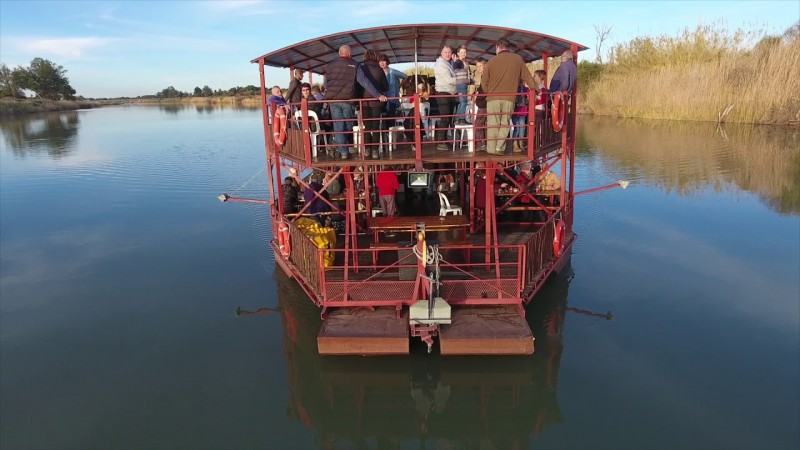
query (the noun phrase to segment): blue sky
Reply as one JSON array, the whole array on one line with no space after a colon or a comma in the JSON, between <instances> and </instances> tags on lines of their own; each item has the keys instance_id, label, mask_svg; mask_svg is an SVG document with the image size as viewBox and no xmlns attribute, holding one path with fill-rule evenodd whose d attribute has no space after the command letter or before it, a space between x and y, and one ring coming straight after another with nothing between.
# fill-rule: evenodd
<instances>
[{"instance_id":1,"label":"blue sky","mask_svg":"<svg viewBox=\"0 0 800 450\"><path fill-rule=\"evenodd\" d=\"M765 30L771 33L780 33L800 19L800 0L774 1L678 1L556 2L406 1L400 0L297 2L271 1L121 1L72 1L0 0L0 61L10 66L28 65L33 57L43 57L64 66L71 83L79 95L90 97L136 96L154 93L170 85L182 91L191 91L197 86L210 85L213 89L258 84L258 69L250 60L267 52L308 39L347 30L392 24L452 22L493 25L524 29L560 37L591 47L595 46L594 25L612 25L611 44L644 35L676 34L686 27L693 28L699 24L723 24L729 29ZM288 86L288 72L268 68L267 83ZM581 59L594 59L594 49L580 54Z\"/></svg>"}]
</instances>

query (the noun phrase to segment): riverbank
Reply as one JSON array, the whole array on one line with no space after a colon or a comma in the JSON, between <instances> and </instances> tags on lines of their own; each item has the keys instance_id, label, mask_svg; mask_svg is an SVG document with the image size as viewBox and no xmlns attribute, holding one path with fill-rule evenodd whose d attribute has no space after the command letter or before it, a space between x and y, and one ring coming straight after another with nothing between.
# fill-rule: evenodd
<instances>
[{"instance_id":1,"label":"riverbank","mask_svg":"<svg viewBox=\"0 0 800 450\"><path fill-rule=\"evenodd\" d=\"M48 112L55 111L63 111L83 109L90 109L113 104L121 104L126 103L122 100L105 101L87 100L57 100L59 101L36 99L22 99L0 98L0 116L11 116L23 114Z\"/></svg>"},{"instance_id":2,"label":"riverbank","mask_svg":"<svg viewBox=\"0 0 800 450\"><path fill-rule=\"evenodd\" d=\"M126 102L133 104L168 104L207 105L225 105L260 106L260 96L217 96L213 97L193 97L171 98L147 98L131 99Z\"/></svg>"},{"instance_id":3,"label":"riverbank","mask_svg":"<svg viewBox=\"0 0 800 450\"><path fill-rule=\"evenodd\" d=\"M598 73L583 85L579 84L581 112L603 116L637 118L800 126L800 36L789 31L782 36L762 36L754 38L741 32L731 35L726 32L708 27L699 27L676 37L663 36L638 38L612 48L610 63L594 66ZM742 41L755 40L754 46L743 46Z\"/></svg>"},{"instance_id":4,"label":"riverbank","mask_svg":"<svg viewBox=\"0 0 800 450\"><path fill-rule=\"evenodd\" d=\"M113 105L132 104L155 105L232 105L259 107L260 103L260 96L225 96L221 97L199 97L167 98L163 99L151 98L118 99L106 100L61 100L57 101L37 99L18 99L4 98L0 99L0 117L20 115L35 113L89 109Z\"/></svg>"}]
</instances>

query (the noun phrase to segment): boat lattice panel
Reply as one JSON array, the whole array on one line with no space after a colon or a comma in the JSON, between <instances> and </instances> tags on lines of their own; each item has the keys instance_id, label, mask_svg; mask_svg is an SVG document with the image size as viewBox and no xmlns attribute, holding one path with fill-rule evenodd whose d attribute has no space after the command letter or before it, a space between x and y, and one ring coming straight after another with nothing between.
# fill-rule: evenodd
<instances>
[{"instance_id":1,"label":"boat lattice panel","mask_svg":"<svg viewBox=\"0 0 800 450\"><path fill-rule=\"evenodd\" d=\"M491 303L490 299L505 298L519 298L519 289L518 280L514 279L500 279L498 280L463 280L443 281L440 290L441 297L451 303L468 300L477 300L486 299L487 303Z\"/></svg>"},{"instance_id":2,"label":"boat lattice panel","mask_svg":"<svg viewBox=\"0 0 800 450\"><path fill-rule=\"evenodd\" d=\"M413 296L414 286L414 281L383 281L351 282L347 283L346 282L325 282L326 294L326 299L332 301L389 301L406 302ZM348 298L344 299L345 285L347 285L347 292Z\"/></svg>"}]
</instances>

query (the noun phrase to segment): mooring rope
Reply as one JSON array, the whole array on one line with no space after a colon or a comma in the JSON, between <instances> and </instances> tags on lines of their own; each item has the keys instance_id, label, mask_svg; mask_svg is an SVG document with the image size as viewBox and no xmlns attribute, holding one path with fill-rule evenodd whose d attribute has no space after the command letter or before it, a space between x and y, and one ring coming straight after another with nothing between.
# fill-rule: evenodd
<instances>
[{"instance_id":1,"label":"mooring rope","mask_svg":"<svg viewBox=\"0 0 800 450\"><path fill-rule=\"evenodd\" d=\"M248 184L265 170L265 167L262 167L259 171L244 183L239 187L231 192L231 194L235 193L240 190Z\"/></svg>"}]
</instances>

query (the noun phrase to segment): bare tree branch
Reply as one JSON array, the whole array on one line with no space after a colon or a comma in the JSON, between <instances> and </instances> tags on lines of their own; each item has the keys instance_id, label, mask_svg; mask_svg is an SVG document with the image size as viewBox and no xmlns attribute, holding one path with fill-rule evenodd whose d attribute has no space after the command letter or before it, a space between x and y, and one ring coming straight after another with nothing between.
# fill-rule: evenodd
<instances>
[{"instance_id":1,"label":"bare tree branch","mask_svg":"<svg viewBox=\"0 0 800 450\"><path fill-rule=\"evenodd\" d=\"M601 25L593 25L596 33L596 62L603 65L602 56L602 47L604 43L610 35L613 28L614 27L603 24Z\"/></svg>"}]
</instances>

